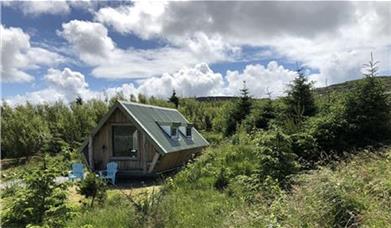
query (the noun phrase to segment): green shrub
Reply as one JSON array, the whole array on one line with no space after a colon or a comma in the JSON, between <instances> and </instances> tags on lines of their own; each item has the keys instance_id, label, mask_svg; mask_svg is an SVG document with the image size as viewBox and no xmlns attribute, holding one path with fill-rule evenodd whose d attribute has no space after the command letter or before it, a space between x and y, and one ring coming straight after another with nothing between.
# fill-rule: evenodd
<instances>
[{"instance_id":1,"label":"green shrub","mask_svg":"<svg viewBox=\"0 0 391 228\"><path fill-rule=\"evenodd\" d=\"M307 123L307 127L306 132L314 138L316 143L321 151L325 156L334 154L332 153L341 154L345 150L351 147L347 139L349 131L347 122L344 119L341 114L341 113L336 112L324 115L311 118ZM318 160L324 159L320 153L317 159Z\"/></svg>"},{"instance_id":2,"label":"green shrub","mask_svg":"<svg viewBox=\"0 0 391 228\"><path fill-rule=\"evenodd\" d=\"M307 166L310 167L317 161L321 158L320 150L319 149L316 140L312 135L305 133L297 133L290 136L290 137L292 141L292 150L299 158L302 164Z\"/></svg>"},{"instance_id":3,"label":"green shrub","mask_svg":"<svg viewBox=\"0 0 391 228\"><path fill-rule=\"evenodd\" d=\"M79 193L87 198L91 198L91 202L90 206L93 207L93 206L95 199L97 199L99 203L103 203L106 198L106 188L107 190L106 183L101 178L96 176L96 174L92 173L88 173L84 179L79 183L78 189L77 189Z\"/></svg>"},{"instance_id":4,"label":"green shrub","mask_svg":"<svg viewBox=\"0 0 391 228\"><path fill-rule=\"evenodd\" d=\"M363 80L359 81L350 94L347 95L346 108L344 115L349 127L349 142L353 145L362 146L369 145L383 141L390 138L391 132L391 106L388 102L384 87L380 80L372 76L371 77L367 77Z\"/></svg>"},{"instance_id":5,"label":"green shrub","mask_svg":"<svg viewBox=\"0 0 391 228\"><path fill-rule=\"evenodd\" d=\"M274 131L263 134L261 137L255 139L258 147L257 152L260 160L259 167L259 177L261 181L266 179L268 177L278 181L282 186L286 187L288 184L290 175L297 173L299 170L299 165L297 161L297 155L293 153L292 148L292 142L290 138L286 135L278 131Z\"/></svg>"},{"instance_id":6,"label":"green shrub","mask_svg":"<svg viewBox=\"0 0 391 228\"><path fill-rule=\"evenodd\" d=\"M56 166L44 160L43 164L27 171L24 175L23 181L25 186L18 189L15 194L6 206L2 214L2 226L7 227L23 227L29 225L46 225L50 227L62 227L70 215L70 210L65 203L67 197L65 184L58 184L55 182L55 178L59 173L52 167Z\"/></svg>"},{"instance_id":7,"label":"green shrub","mask_svg":"<svg viewBox=\"0 0 391 228\"><path fill-rule=\"evenodd\" d=\"M286 107L285 113L289 116L294 117L296 121L300 122L302 117L311 116L316 115L317 109L312 91L312 83L309 83L307 78L304 74L304 70L305 69L301 68L297 70L298 75L289 86L291 87L287 92L287 96L284 101L285 101Z\"/></svg>"},{"instance_id":8,"label":"green shrub","mask_svg":"<svg viewBox=\"0 0 391 228\"><path fill-rule=\"evenodd\" d=\"M25 106L18 106L13 110L7 106L2 107L1 127L2 143L2 152L4 157L12 157L12 158L25 156L30 157L42 151L46 146L48 141L51 140L51 135L47 124L44 119L40 116L32 105L28 104Z\"/></svg>"},{"instance_id":9,"label":"green shrub","mask_svg":"<svg viewBox=\"0 0 391 228\"><path fill-rule=\"evenodd\" d=\"M83 227L92 227L96 228L115 227L123 228L130 227L142 227L142 224L139 223L138 215L135 209L132 205L127 199L127 198L118 194L115 194L108 197L104 204L99 207L87 208L79 213L74 217L67 223L67 227L72 227L76 228Z\"/></svg>"}]
</instances>

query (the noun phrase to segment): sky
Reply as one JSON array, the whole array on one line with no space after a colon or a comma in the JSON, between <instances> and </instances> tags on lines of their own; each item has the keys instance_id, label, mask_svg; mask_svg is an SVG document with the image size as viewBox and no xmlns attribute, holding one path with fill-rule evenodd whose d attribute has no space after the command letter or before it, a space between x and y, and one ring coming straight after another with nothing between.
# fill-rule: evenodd
<instances>
[{"instance_id":1,"label":"sky","mask_svg":"<svg viewBox=\"0 0 391 228\"><path fill-rule=\"evenodd\" d=\"M176 2L154 1L115 1L109 2L97 1L1 1L1 99L12 105L22 104L27 101L34 103L51 103L61 100L69 103L79 96L85 100L94 99L106 99L121 93L126 97L141 94L165 98L169 97L174 89L181 97L238 95L244 80L252 97L266 97L269 91L275 97L284 95L290 81L297 76L296 69L304 66L307 78L318 87L361 78L364 64L368 62L371 51L379 64L379 75L391 75L391 2L318 2L266 1L260 2L182 1Z\"/></svg>"}]
</instances>

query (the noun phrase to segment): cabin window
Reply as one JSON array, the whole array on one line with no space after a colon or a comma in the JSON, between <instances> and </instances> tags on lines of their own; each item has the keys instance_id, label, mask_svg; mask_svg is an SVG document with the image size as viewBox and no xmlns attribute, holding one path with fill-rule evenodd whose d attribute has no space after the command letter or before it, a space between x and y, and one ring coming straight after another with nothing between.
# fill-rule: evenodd
<instances>
[{"instance_id":1,"label":"cabin window","mask_svg":"<svg viewBox=\"0 0 391 228\"><path fill-rule=\"evenodd\" d=\"M170 134L172 138L176 138L178 134L178 130L177 127L173 126L171 128L171 134Z\"/></svg>"},{"instance_id":2,"label":"cabin window","mask_svg":"<svg viewBox=\"0 0 391 228\"><path fill-rule=\"evenodd\" d=\"M186 137L191 138L192 136L192 126L187 126L186 129Z\"/></svg>"},{"instance_id":3,"label":"cabin window","mask_svg":"<svg viewBox=\"0 0 391 228\"><path fill-rule=\"evenodd\" d=\"M113 154L114 157L128 157L137 158L137 130L132 126L123 126L117 125L119 126L112 126L112 130Z\"/></svg>"}]
</instances>

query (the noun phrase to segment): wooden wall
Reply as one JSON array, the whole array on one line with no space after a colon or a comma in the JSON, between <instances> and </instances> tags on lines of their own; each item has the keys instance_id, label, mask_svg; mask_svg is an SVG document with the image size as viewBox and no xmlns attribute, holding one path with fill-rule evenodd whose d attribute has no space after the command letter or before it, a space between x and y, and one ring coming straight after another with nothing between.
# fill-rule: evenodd
<instances>
[{"instance_id":1,"label":"wooden wall","mask_svg":"<svg viewBox=\"0 0 391 228\"><path fill-rule=\"evenodd\" d=\"M134 171L141 172L145 174L148 172L154 156L158 151L153 144L140 128L138 130L138 154L137 159L125 158L119 158L113 157L112 146L112 125L122 125L120 124L132 125L132 123L128 117L119 109L117 108L93 138L93 156L94 170L105 170L107 162L114 161L118 163L120 171ZM191 158L193 154L198 153L203 149L201 148L187 150L160 155L159 159L153 171L153 172L159 172L174 168L184 164L186 162Z\"/></svg>"},{"instance_id":2,"label":"wooden wall","mask_svg":"<svg viewBox=\"0 0 391 228\"><path fill-rule=\"evenodd\" d=\"M196 154L202 151L203 148L194 148L196 149L185 150L166 154L163 156L161 156L154 170L154 172L160 172L174 168L183 165L191 158L193 154Z\"/></svg>"},{"instance_id":3,"label":"wooden wall","mask_svg":"<svg viewBox=\"0 0 391 228\"><path fill-rule=\"evenodd\" d=\"M139 146L138 154L137 159L125 158L117 158L113 157L112 136L112 126L115 125L122 125L120 124L132 125L132 124L126 115L122 113L123 112L118 109L113 112L113 113L93 138L93 152L94 170L101 170L106 168L106 164L110 161L115 161L119 164L119 170L142 169L142 160L141 155L143 154L140 145ZM138 137L140 140L142 134L140 130L138 130Z\"/></svg>"}]
</instances>

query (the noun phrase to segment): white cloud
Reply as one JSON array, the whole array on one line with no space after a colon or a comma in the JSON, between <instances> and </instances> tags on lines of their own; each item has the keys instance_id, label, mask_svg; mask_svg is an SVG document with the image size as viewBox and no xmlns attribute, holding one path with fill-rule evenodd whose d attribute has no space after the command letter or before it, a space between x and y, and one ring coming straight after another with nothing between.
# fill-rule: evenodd
<instances>
[{"instance_id":1,"label":"white cloud","mask_svg":"<svg viewBox=\"0 0 391 228\"><path fill-rule=\"evenodd\" d=\"M71 44L82 60L91 65L97 65L108 60L112 51L113 51L115 47L114 43L108 35L108 31L104 26L99 23L95 23L87 21L73 20L69 22L62 25L63 31L57 33L62 36Z\"/></svg>"},{"instance_id":2,"label":"white cloud","mask_svg":"<svg viewBox=\"0 0 391 228\"><path fill-rule=\"evenodd\" d=\"M80 96L84 99L88 100L94 98L100 99L100 93L89 90L88 85L85 79L84 75L79 72L73 71L68 68L64 68L63 71L57 69L49 68L47 73L44 77L47 87L41 90L30 92L23 95L18 95L14 97L5 100L12 105L21 104L27 102L27 101L33 104L52 103L57 101L72 102L76 97Z\"/></svg>"},{"instance_id":3,"label":"white cloud","mask_svg":"<svg viewBox=\"0 0 391 228\"><path fill-rule=\"evenodd\" d=\"M132 94L136 96L141 93L149 97L153 96L165 99L171 95L174 88L178 95L182 97L229 95L238 95L240 90L243 86L244 79L251 95L255 97L265 97L269 90L274 97L283 95L287 85L296 76L296 72L286 69L275 61L271 61L267 66L259 65L247 65L243 72L235 71L228 71L224 78L220 73L213 72L208 65L204 63L195 65L194 67L184 67L180 70L171 74L163 74L162 76L139 80L135 83L126 83L118 87L109 88L102 91L94 91L89 89L83 74L71 70L66 68L62 71L55 69L49 69L44 78L47 83L47 88L6 99L7 102L13 105L19 104L27 101L34 103L54 102L60 100L67 102L72 102L78 95L87 100L94 98L103 100L114 96L120 93L125 97L129 98Z\"/></svg>"},{"instance_id":4,"label":"white cloud","mask_svg":"<svg viewBox=\"0 0 391 228\"><path fill-rule=\"evenodd\" d=\"M111 38L108 35L108 31L102 24L93 22L85 21L73 20L62 25L63 29L57 33L64 37L71 45L82 61L94 67L92 73L95 77L116 79L121 78L142 78L171 73L184 66L190 66L205 61L211 63L224 60L229 61L235 58L240 54L240 49L235 46L224 44L220 36L209 37L202 33L194 34L194 36L180 42L178 41L175 46L167 46L155 49L124 49L118 48Z\"/></svg>"},{"instance_id":5,"label":"white cloud","mask_svg":"<svg viewBox=\"0 0 391 228\"><path fill-rule=\"evenodd\" d=\"M197 56L197 50L201 50L200 55L210 56L218 52L210 47L202 45L209 43L203 41L202 36L220 41L212 47L240 47L247 45L255 47L266 47L290 61L298 61L309 67L319 70L320 74L311 78L317 80L317 85L324 85L326 78L329 83L335 83L360 77L360 66L368 60L370 52L374 52L376 58L382 63L380 70L384 72L391 70L391 27L389 23L391 19L391 2L203 2L195 2L141 3L137 2L132 5L115 8L107 7L100 9L95 15L96 20L111 27L118 32L135 34L145 39L155 37L166 40L171 43L186 46ZM217 63L227 57L227 52L220 52L220 56L214 59ZM198 62L213 63L206 59ZM192 40L198 41L192 45Z\"/></svg>"},{"instance_id":6,"label":"white cloud","mask_svg":"<svg viewBox=\"0 0 391 228\"><path fill-rule=\"evenodd\" d=\"M297 76L297 72L286 69L275 61L271 61L265 66L259 64L253 65L247 65L242 73L235 71L228 71L226 77L227 82L228 84L226 88L224 88L224 93L228 95L239 95L239 91L243 86L243 81L246 81L246 86L251 94L256 97L266 97L268 92L271 92L273 97L282 96L287 88L287 85Z\"/></svg>"},{"instance_id":7,"label":"white cloud","mask_svg":"<svg viewBox=\"0 0 391 228\"><path fill-rule=\"evenodd\" d=\"M140 86L138 87L138 91L148 96L168 97L172 92L174 88L178 95L186 97L199 96L215 95L219 95L224 85L224 81L223 77L220 73L216 73L211 70L207 64L203 63L204 64L197 64L194 68L184 67L179 71L172 74L164 74L160 77L155 77L144 80L140 82Z\"/></svg>"},{"instance_id":8,"label":"white cloud","mask_svg":"<svg viewBox=\"0 0 391 228\"><path fill-rule=\"evenodd\" d=\"M162 20L161 15L162 16L165 10L166 2L135 1L132 6L120 6L114 9L110 7L101 8L95 15L95 19L98 21L113 27L117 31L121 33L132 33L136 34L145 39L150 38L151 35L160 33L162 29L161 20Z\"/></svg>"},{"instance_id":9,"label":"white cloud","mask_svg":"<svg viewBox=\"0 0 391 228\"><path fill-rule=\"evenodd\" d=\"M55 15L60 14L61 15L67 14L70 12L70 8L66 1L42 1L36 0L34 1L9 1L2 3L3 5L7 6L16 7L20 9L25 15L37 16L43 14L50 14Z\"/></svg>"},{"instance_id":10,"label":"white cloud","mask_svg":"<svg viewBox=\"0 0 391 228\"><path fill-rule=\"evenodd\" d=\"M28 34L24 33L22 29L13 27L7 28L0 24L1 44L1 76L2 82L28 82L34 80L34 77L25 71L29 69L36 69L43 65L54 65L65 61L63 57L55 53L39 47L32 47L30 43L30 37Z\"/></svg>"},{"instance_id":11,"label":"white cloud","mask_svg":"<svg viewBox=\"0 0 391 228\"><path fill-rule=\"evenodd\" d=\"M36 17L42 15L66 15L70 13L72 8L84 9L92 12L96 7L97 3L89 0L70 0L66 1L60 0L44 0L46 1L38 0L21 1L19 0L8 0L6 1L2 1L0 5L7 7L11 7L16 8L22 11L24 15L29 16Z\"/></svg>"}]
</instances>

